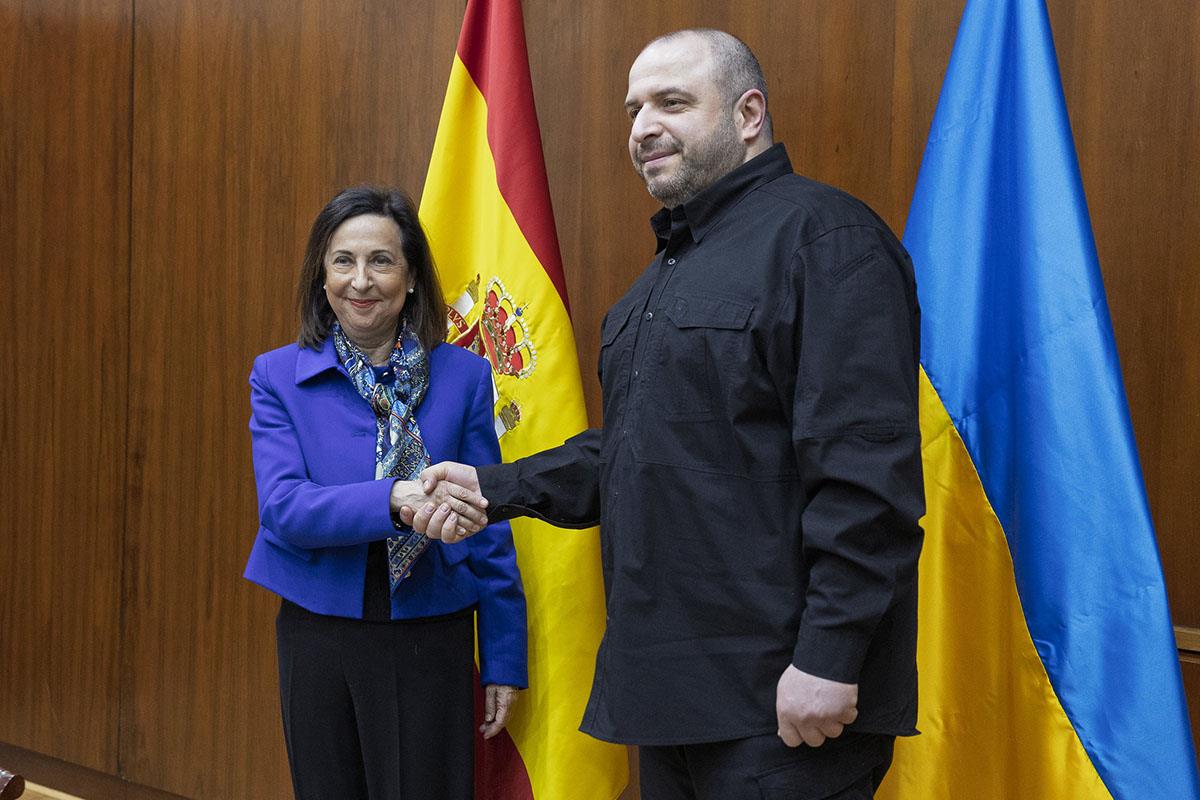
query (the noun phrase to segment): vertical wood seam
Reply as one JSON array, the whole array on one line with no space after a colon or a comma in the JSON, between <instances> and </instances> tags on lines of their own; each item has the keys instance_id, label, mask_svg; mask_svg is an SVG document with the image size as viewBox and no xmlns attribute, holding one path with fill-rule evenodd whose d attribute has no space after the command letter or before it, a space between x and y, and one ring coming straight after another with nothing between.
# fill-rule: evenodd
<instances>
[{"instance_id":1,"label":"vertical wood seam","mask_svg":"<svg viewBox=\"0 0 1200 800\"><path fill-rule=\"evenodd\" d=\"M126 328L125 413L123 463L124 483L122 494L122 516L120 528L120 560L118 594L119 600L117 673L118 681L117 706L116 775L126 781L124 744L126 723L127 689L127 585L129 508L130 504L129 489L131 474L130 454L132 430L132 377L133 347L129 345L132 341L133 294L132 289L134 246L134 173L136 157L135 143L136 77L136 0L129 0L129 81L127 144L128 150L127 203L126 306Z\"/></svg>"}]
</instances>

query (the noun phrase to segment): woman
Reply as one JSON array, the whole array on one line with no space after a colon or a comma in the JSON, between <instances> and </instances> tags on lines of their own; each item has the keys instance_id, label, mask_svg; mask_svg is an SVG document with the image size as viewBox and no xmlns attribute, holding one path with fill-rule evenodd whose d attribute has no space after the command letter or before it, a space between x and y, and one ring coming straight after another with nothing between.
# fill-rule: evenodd
<instances>
[{"instance_id":1,"label":"woman","mask_svg":"<svg viewBox=\"0 0 1200 800\"><path fill-rule=\"evenodd\" d=\"M474 614L477 610L481 681L485 688L485 737L503 728L516 691L527 684L524 598L508 523L494 524L456 545L430 540L405 527L397 515L401 506L436 508L442 521L471 532L487 522L471 505L481 499L448 484L427 498L417 479L424 466L447 458L479 464L500 460L493 420L492 378L487 361L443 342L445 309L426 240L410 200L400 191L358 187L341 192L318 214L311 231L299 280L300 341L257 357L251 376L251 429L261 525L244 576L283 597L276 624L283 725L297 798L472 798Z\"/></svg>"}]
</instances>

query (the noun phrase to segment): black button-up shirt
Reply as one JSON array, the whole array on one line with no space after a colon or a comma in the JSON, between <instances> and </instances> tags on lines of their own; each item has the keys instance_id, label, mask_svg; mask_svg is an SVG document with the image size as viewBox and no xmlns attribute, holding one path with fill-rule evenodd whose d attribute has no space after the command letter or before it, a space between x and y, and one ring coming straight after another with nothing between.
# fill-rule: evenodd
<instances>
[{"instance_id":1,"label":"black button-up shirt","mask_svg":"<svg viewBox=\"0 0 1200 800\"><path fill-rule=\"evenodd\" d=\"M658 255L603 321L600 362L604 424L542 454L479 470L493 519L529 514L568 528L599 523L608 617L582 730L600 739L641 744L675 744L724 740L776 731L775 686L788 663L817 676L859 684L859 718L851 730L898 734L915 732L916 569L923 502L917 404L918 312L911 262L887 226L859 200L793 173L783 145L775 145L682 205L652 218Z\"/></svg>"}]
</instances>

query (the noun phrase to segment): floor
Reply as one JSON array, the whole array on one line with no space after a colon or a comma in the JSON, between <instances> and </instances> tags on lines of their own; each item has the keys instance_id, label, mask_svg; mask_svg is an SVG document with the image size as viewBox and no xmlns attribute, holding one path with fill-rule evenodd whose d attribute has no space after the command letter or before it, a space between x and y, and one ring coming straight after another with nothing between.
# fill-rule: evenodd
<instances>
[{"instance_id":1,"label":"floor","mask_svg":"<svg viewBox=\"0 0 1200 800\"><path fill-rule=\"evenodd\" d=\"M24 793L20 796L20 800L83 800L75 796L56 791L50 788L27 782Z\"/></svg>"}]
</instances>

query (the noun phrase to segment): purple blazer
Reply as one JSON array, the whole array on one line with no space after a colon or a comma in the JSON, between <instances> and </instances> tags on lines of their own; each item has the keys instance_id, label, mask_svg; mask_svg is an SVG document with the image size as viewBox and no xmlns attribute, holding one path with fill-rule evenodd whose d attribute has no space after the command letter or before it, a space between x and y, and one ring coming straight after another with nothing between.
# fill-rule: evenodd
<instances>
[{"instance_id":1,"label":"purple blazer","mask_svg":"<svg viewBox=\"0 0 1200 800\"><path fill-rule=\"evenodd\" d=\"M319 350L290 345L257 356L251 375L251 432L261 525L244 573L246 578L311 611L345 617L362 617L367 544L395 533L388 507L392 480L375 480L376 421L370 406L355 390L328 337ZM527 683L526 606L509 524L502 521L455 545L433 541L392 596L393 620L446 614L477 605L481 682L525 687ZM416 416L432 461L452 460L475 465L497 463L501 458L493 421L493 385L489 362L458 347L441 344L430 353L430 386Z\"/></svg>"}]
</instances>

